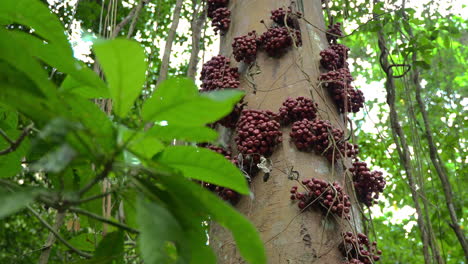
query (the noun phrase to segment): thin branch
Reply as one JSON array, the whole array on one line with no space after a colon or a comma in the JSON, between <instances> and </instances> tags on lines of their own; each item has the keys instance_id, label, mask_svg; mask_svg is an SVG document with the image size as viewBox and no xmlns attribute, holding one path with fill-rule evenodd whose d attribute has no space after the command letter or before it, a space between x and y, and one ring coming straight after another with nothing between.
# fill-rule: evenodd
<instances>
[{"instance_id":1,"label":"thin branch","mask_svg":"<svg viewBox=\"0 0 468 264\"><path fill-rule=\"evenodd\" d=\"M54 233L50 232L46 241L42 249L42 251L39 260L39 264L46 264L48 261L53 244L55 243L56 237ZM65 216L65 212L58 212L56 215L54 226L51 228L57 232L63 224Z\"/></svg>"},{"instance_id":2,"label":"thin branch","mask_svg":"<svg viewBox=\"0 0 468 264\"><path fill-rule=\"evenodd\" d=\"M129 30L127 35L127 39L131 37L133 34L136 24L136 23L141 12L143 6L147 4L150 1L148 0L141 0L135 10L132 22L130 25Z\"/></svg>"},{"instance_id":3,"label":"thin branch","mask_svg":"<svg viewBox=\"0 0 468 264\"><path fill-rule=\"evenodd\" d=\"M447 207L451 220L450 225L457 237L464 251L466 263L468 263L468 244L464 233L460 226L453 201L453 193L451 184L446 173L446 169L437 152L437 149L433 137L430 120L421 95L422 88L420 82L419 72L417 68L413 66L412 79L415 88L416 99L423 118L425 130L425 136L428 142L429 152L430 158L434 166L442 184L442 188L444 193ZM413 32L411 27L409 27L408 34L411 39L414 37ZM413 63L415 63L417 59L416 52L413 52L412 59Z\"/></svg>"},{"instance_id":4,"label":"thin branch","mask_svg":"<svg viewBox=\"0 0 468 264\"><path fill-rule=\"evenodd\" d=\"M430 264L432 262L428 248L429 244L429 239L426 225L423 219L423 215L418 196L418 192L416 189L414 177L412 173L410 153L409 150L404 133L399 122L395 104L395 94L396 92L394 79L388 58L388 51L386 44L384 33L381 27L378 32L378 46L380 50L380 55L379 60L381 67L387 76L385 86L387 93L387 103L390 109L390 120L392 135L400 160L405 170L410 187L411 194L418 217L417 218L418 227L421 233L421 237L423 244L423 248L424 260L426 264ZM374 0L374 4L378 4L379 0Z\"/></svg>"},{"instance_id":5,"label":"thin branch","mask_svg":"<svg viewBox=\"0 0 468 264\"><path fill-rule=\"evenodd\" d=\"M99 199L115 192L117 190L112 190L107 192L92 196L79 200L69 200L71 201L66 200L65 199L64 204L74 205L78 205L89 202L94 200Z\"/></svg>"},{"instance_id":6,"label":"thin branch","mask_svg":"<svg viewBox=\"0 0 468 264\"><path fill-rule=\"evenodd\" d=\"M139 14L142 8L145 4L149 2L149 0L141 0L137 6L131 10L127 16L118 24L117 24L112 32L110 39L111 38L112 39L118 36L118 35L122 29L124 27L131 21L132 21L131 28L135 26L133 22L137 20L136 17L140 15ZM130 29L129 31L130 34Z\"/></svg>"},{"instance_id":7,"label":"thin branch","mask_svg":"<svg viewBox=\"0 0 468 264\"><path fill-rule=\"evenodd\" d=\"M57 232L58 228L55 228L51 226L41 217L39 213L29 206L27 206L27 208L33 215L39 219L39 220L57 239L71 250L81 256L86 258L90 258L93 256L89 254L79 250L74 247Z\"/></svg>"},{"instance_id":8,"label":"thin branch","mask_svg":"<svg viewBox=\"0 0 468 264\"><path fill-rule=\"evenodd\" d=\"M1 129L0 130L0 135L6 139L10 144L10 146L9 147L5 149L0 151L0 155L5 155L14 151L17 149L33 127L33 124L30 124L24 129L19 137L16 141L12 141L5 132Z\"/></svg>"},{"instance_id":9,"label":"thin branch","mask_svg":"<svg viewBox=\"0 0 468 264\"><path fill-rule=\"evenodd\" d=\"M126 225L113 221L101 216L85 210L78 208L72 207L67 209L69 210L69 211L88 216L89 217L93 218L107 224L112 225L116 227L120 228L132 233L139 234L139 231Z\"/></svg>"},{"instance_id":10,"label":"thin branch","mask_svg":"<svg viewBox=\"0 0 468 264\"><path fill-rule=\"evenodd\" d=\"M199 60L200 44L201 32L203 28L204 24L206 20L207 10L207 4L204 4L202 11L199 14L194 3L193 13L194 11L192 22L191 20L192 36L192 47L191 54L188 66L188 71L187 76L192 79L194 79L197 71L197 67Z\"/></svg>"},{"instance_id":11,"label":"thin branch","mask_svg":"<svg viewBox=\"0 0 468 264\"><path fill-rule=\"evenodd\" d=\"M180 15L183 2L183 0L177 0L176 3L174 10L174 14L173 14L171 27L169 31L165 46L164 53L161 65L160 72L157 82L156 86L157 86L163 81L167 78L169 67L169 62L172 49L173 42L176 35L176 31L179 23Z\"/></svg>"},{"instance_id":12,"label":"thin branch","mask_svg":"<svg viewBox=\"0 0 468 264\"><path fill-rule=\"evenodd\" d=\"M103 179L111 172L113 163L113 159L105 163L103 171L90 182L84 187L80 190L78 192L79 196L81 196L88 191L96 184Z\"/></svg>"},{"instance_id":13,"label":"thin branch","mask_svg":"<svg viewBox=\"0 0 468 264\"><path fill-rule=\"evenodd\" d=\"M9 137L1 128L0 131L0 135L11 145L15 144L13 143L15 142L11 139Z\"/></svg>"}]
</instances>

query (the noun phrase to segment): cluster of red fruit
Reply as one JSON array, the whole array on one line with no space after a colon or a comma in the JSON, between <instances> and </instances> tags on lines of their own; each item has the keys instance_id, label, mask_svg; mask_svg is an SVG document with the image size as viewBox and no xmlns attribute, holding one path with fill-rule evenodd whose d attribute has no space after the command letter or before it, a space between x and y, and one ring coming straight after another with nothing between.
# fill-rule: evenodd
<instances>
[{"instance_id":1,"label":"cluster of red fruit","mask_svg":"<svg viewBox=\"0 0 468 264\"><path fill-rule=\"evenodd\" d=\"M246 36L235 37L233 43L232 42L233 53L234 57L238 62L243 61L247 64L249 64L255 61L256 56L257 52L257 45L258 39L257 41L256 31L251 31L253 32L249 32Z\"/></svg>"},{"instance_id":2,"label":"cluster of red fruit","mask_svg":"<svg viewBox=\"0 0 468 264\"><path fill-rule=\"evenodd\" d=\"M338 106L341 112L358 112L364 105L365 100L362 91L354 88L351 84L351 82L353 79L348 69L346 68L340 68L340 69L323 73L319 76L319 81L323 82L325 87L327 87L333 99Z\"/></svg>"},{"instance_id":3,"label":"cluster of red fruit","mask_svg":"<svg viewBox=\"0 0 468 264\"><path fill-rule=\"evenodd\" d=\"M279 114L280 120L282 124L287 125L293 122L304 119L313 120L317 117L317 104L312 101L311 99L300 96L295 99L291 98L287 98L285 102L283 102L282 106L279 110Z\"/></svg>"},{"instance_id":4,"label":"cluster of red fruit","mask_svg":"<svg viewBox=\"0 0 468 264\"><path fill-rule=\"evenodd\" d=\"M293 12L290 6L289 8L288 6L287 10L281 8L274 10L271 11L271 20L272 20L277 24L281 26L286 26L292 28L299 29L298 19L302 17L302 13L298 12Z\"/></svg>"},{"instance_id":5,"label":"cluster of red fruit","mask_svg":"<svg viewBox=\"0 0 468 264\"><path fill-rule=\"evenodd\" d=\"M382 172L378 171L371 171L367 166L367 162L355 161L352 168L349 169L353 176L353 181L358 200L368 206L371 206L378 203L379 193L382 193L385 187L386 183Z\"/></svg>"},{"instance_id":6,"label":"cluster of red fruit","mask_svg":"<svg viewBox=\"0 0 468 264\"><path fill-rule=\"evenodd\" d=\"M239 84L239 75L237 67L230 67L230 59L221 55L219 55L214 57L203 65L200 79L202 82L201 86L203 91L209 91L221 89L226 88L238 88Z\"/></svg>"},{"instance_id":7,"label":"cluster of red fruit","mask_svg":"<svg viewBox=\"0 0 468 264\"><path fill-rule=\"evenodd\" d=\"M340 248L343 254L348 257L349 260L348 263L356 263L371 264L375 262L380 260L381 250L377 250L377 244L375 241L371 243L366 235L358 232L357 236L351 232L347 232L343 234L343 241L340 246Z\"/></svg>"},{"instance_id":8,"label":"cluster of red fruit","mask_svg":"<svg viewBox=\"0 0 468 264\"><path fill-rule=\"evenodd\" d=\"M304 151L309 151L313 150L318 154L325 156L330 161L337 160L343 157L355 157L358 152L358 146L352 144L345 140L343 131L337 128L333 128L329 121L321 120L312 120L303 119L303 120L294 122L292 125L292 131L290 134L291 139L299 150Z\"/></svg>"},{"instance_id":9,"label":"cluster of red fruit","mask_svg":"<svg viewBox=\"0 0 468 264\"><path fill-rule=\"evenodd\" d=\"M201 92L217 90L227 88L238 88L240 84L239 79L238 67L230 67L230 59L221 55L219 55L214 57L203 65L200 80L202 81L201 88ZM237 121L244 106L242 103L238 103L230 114L218 121L211 125L220 124L230 128L234 128Z\"/></svg>"},{"instance_id":10,"label":"cluster of red fruit","mask_svg":"<svg viewBox=\"0 0 468 264\"><path fill-rule=\"evenodd\" d=\"M313 178L309 179L306 179L301 182L307 190L303 192L297 192L298 186L293 186L290 191L291 195L290 200L299 200L298 208L303 209L310 204L316 202L322 206L326 213L331 212L340 217L348 219L350 218L349 212L350 212L351 203L347 194L345 194L343 188L336 182L330 184L323 180Z\"/></svg>"},{"instance_id":11,"label":"cluster of red fruit","mask_svg":"<svg viewBox=\"0 0 468 264\"><path fill-rule=\"evenodd\" d=\"M340 44L333 44L328 48L320 52L321 59L320 62L323 67L328 70L334 70L342 68L348 67L348 63L346 61L348 57L349 49L349 48L344 45Z\"/></svg>"},{"instance_id":12,"label":"cluster of red fruit","mask_svg":"<svg viewBox=\"0 0 468 264\"><path fill-rule=\"evenodd\" d=\"M351 258L351 259L344 262L341 264L364 264L364 263L357 259Z\"/></svg>"},{"instance_id":13,"label":"cluster of red fruit","mask_svg":"<svg viewBox=\"0 0 468 264\"><path fill-rule=\"evenodd\" d=\"M214 17L214 13L216 10L217 9L225 7L227 7L229 0L209 0L207 1L208 9L207 15L209 18L213 18Z\"/></svg>"},{"instance_id":14,"label":"cluster of red fruit","mask_svg":"<svg viewBox=\"0 0 468 264\"><path fill-rule=\"evenodd\" d=\"M221 35L224 35L225 33L228 29L230 25L231 20L230 17L231 13L229 9L228 9L224 7L223 8L219 8L217 9L213 12L212 25L214 28L215 34L219 33L217 32L219 31Z\"/></svg>"},{"instance_id":15,"label":"cluster of red fruit","mask_svg":"<svg viewBox=\"0 0 468 264\"><path fill-rule=\"evenodd\" d=\"M285 27L271 27L265 32L260 36L259 40L262 45L263 49L266 51L269 56L274 57L279 57L286 53L289 48L295 43L297 47L302 45L302 40L300 31L296 29L289 29Z\"/></svg>"},{"instance_id":16,"label":"cluster of red fruit","mask_svg":"<svg viewBox=\"0 0 468 264\"><path fill-rule=\"evenodd\" d=\"M239 200L240 196L240 194L231 189L223 187L208 183L203 183L203 187L204 187L215 193L223 199L230 202L234 204L235 203ZM237 159L232 157L232 153L228 150L221 147L212 145L209 145L205 147L222 155L228 160L232 162L235 166L239 166L238 165Z\"/></svg>"},{"instance_id":17,"label":"cluster of red fruit","mask_svg":"<svg viewBox=\"0 0 468 264\"><path fill-rule=\"evenodd\" d=\"M328 29L326 32L326 37L329 44L337 44L337 39L341 37L343 37L343 33L341 30L341 23L335 23L337 24L330 25L329 24Z\"/></svg>"},{"instance_id":18,"label":"cluster of red fruit","mask_svg":"<svg viewBox=\"0 0 468 264\"><path fill-rule=\"evenodd\" d=\"M282 133L280 130L280 124L276 121L277 115L270 111L256 110L243 110L236 128L237 135L235 139L238 151L244 155L250 156L256 164L259 162L261 156L267 157L272 154L277 144L282 141Z\"/></svg>"}]
</instances>

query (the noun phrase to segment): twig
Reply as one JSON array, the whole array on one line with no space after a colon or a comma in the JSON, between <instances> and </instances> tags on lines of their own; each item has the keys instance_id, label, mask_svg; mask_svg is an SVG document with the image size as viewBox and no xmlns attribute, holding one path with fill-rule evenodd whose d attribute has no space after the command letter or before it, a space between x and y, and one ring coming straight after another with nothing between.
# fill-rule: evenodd
<instances>
[{"instance_id":1,"label":"twig","mask_svg":"<svg viewBox=\"0 0 468 264\"><path fill-rule=\"evenodd\" d=\"M81 196L88 191L97 183L101 180L105 178L109 174L112 169L113 161L113 159L112 159L106 163L102 172L97 176L77 193Z\"/></svg>"},{"instance_id":2,"label":"twig","mask_svg":"<svg viewBox=\"0 0 468 264\"><path fill-rule=\"evenodd\" d=\"M50 254L51 249L54 243L55 243L56 237L54 233L50 232L46 241L42 249L41 248L42 251L39 260L39 264L46 264L48 261ZM55 221L53 228L52 226L53 230L58 231L63 224L65 216L65 213L60 211L56 214Z\"/></svg>"},{"instance_id":3,"label":"twig","mask_svg":"<svg viewBox=\"0 0 468 264\"><path fill-rule=\"evenodd\" d=\"M87 216L108 224L125 230L132 233L138 234L141 233L137 230L126 225L113 221L101 216L85 210L79 208L71 207L67 210L80 214L85 215Z\"/></svg>"},{"instance_id":4,"label":"twig","mask_svg":"<svg viewBox=\"0 0 468 264\"><path fill-rule=\"evenodd\" d=\"M168 74L169 67L170 57L172 51L172 47L176 34L177 28L179 24L181 10L182 8L183 0L177 0L174 8L171 26L169 31L168 36L166 39L165 50L164 48L163 58L161 63L160 72L156 85L157 86L163 81L167 78Z\"/></svg>"},{"instance_id":5,"label":"twig","mask_svg":"<svg viewBox=\"0 0 468 264\"><path fill-rule=\"evenodd\" d=\"M135 9L135 10L132 21L130 25L129 30L127 35L127 39L129 39L133 34L136 24L137 21L141 11L144 5L148 3L150 1L148 0L141 0L138 5Z\"/></svg>"},{"instance_id":6,"label":"twig","mask_svg":"<svg viewBox=\"0 0 468 264\"><path fill-rule=\"evenodd\" d=\"M37 212L28 205L27 208L35 217L37 217L40 222L48 229L49 229L52 234L61 242L71 250L81 256L86 258L90 258L93 256L89 254L81 251L75 248L58 233L58 228L59 227L55 228L51 226L40 216L38 212Z\"/></svg>"},{"instance_id":7,"label":"twig","mask_svg":"<svg viewBox=\"0 0 468 264\"><path fill-rule=\"evenodd\" d=\"M119 34L123 27L127 25L132 19L133 18L139 15L139 13L141 10L142 6L148 2L150 1L148 0L144 0L140 2L138 6L137 6L133 9L130 12L120 23L116 25L110 37L111 39L117 37L118 33ZM141 7L140 5L141 3Z\"/></svg>"},{"instance_id":8,"label":"twig","mask_svg":"<svg viewBox=\"0 0 468 264\"><path fill-rule=\"evenodd\" d=\"M418 227L421 233L421 237L423 244L423 248L424 260L426 264L431 263L431 257L428 248L430 242L428 236L426 223L423 219L423 215L418 196L418 192L415 187L414 177L412 171L411 160L409 150L404 133L398 119L398 115L395 104L395 96L396 90L393 75L389 66L388 55L388 51L384 34L382 27L378 32L378 44L380 52L379 60L381 67L387 76L385 86L387 93L386 99L390 110L390 120L392 135L400 160L405 170L413 200L418 217L417 216ZM374 4L378 4L379 0L374 0Z\"/></svg>"},{"instance_id":9,"label":"twig","mask_svg":"<svg viewBox=\"0 0 468 264\"><path fill-rule=\"evenodd\" d=\"M14 151L17 149L33 127L33 125L32 123L26 127L22 132L18 139L16 141L12 141L5 132L1 129L0 130L0 134L4 139L10 143L10 146L7 148L1 151L0 150L0 155L5 155Z\"/></svg>"},{"instance_id":10,"label":"twig","mask_svg":"<svg viewBox=\"0 0 468 264\"><path fill-rule=\"evenodd\" d=\"M453 194L452 187L446 172L447 171L443 162L438 154L436 146L432 135L433 135L430 122L425 105L421 96L422 89L419 76L419 72L417 68L413 66L412 78L415 88L416 99L423 118L425 133L424 133L428 142L429 152L430 158L440 179L450 217L452 223L449 224L455 233L464 251L466 261L468 264L468 243L467 243L464 231L460 227L457 215L453 201ZM409 27L408 33L411 39L414 35L411 27ZM412 59L413 63L415 63L417 59L416 52L413 52ZM405 19L407 19L405 13L403 13Z\"/></svg>"},{"instance_id":11,"label":"twig","mask_svg":"<svg viewBox=\"0 0 468 264\"><path fill-rule=\"evenodd\" d=\"M187 75L189 78L194 79L197 71L197 65L199 60L200 44L200 39L202 31L204 24L206 20L207 10L207 4L200 3L203 5L203 9L199 12L195 6L195 1L193 1L194 8L193 13L194 11L192 22L191 20L192 36L192 48L188 66L188 70Z\"/></svg>"},{"instance_id":12,"label":"twig","mask_svg":"<svg viewBox=\"0 0 468 264\"><path fill-rule=\"evenodd\" d=\"M103 193L97 195L91 196L87 198L79 200L72 200L70 201L66 200L65 199L64 204L75 205L77 205L98 199L113 193L117 190L113 190Z\"/></svg>"}]
</instances>

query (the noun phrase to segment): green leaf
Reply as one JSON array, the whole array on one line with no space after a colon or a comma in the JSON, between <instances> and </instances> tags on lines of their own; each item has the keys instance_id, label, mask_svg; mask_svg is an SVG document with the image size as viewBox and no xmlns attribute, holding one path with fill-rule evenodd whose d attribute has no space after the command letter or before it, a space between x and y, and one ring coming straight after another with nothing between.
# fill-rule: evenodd
<instances>
[{"instance_id":1,"label":"green leaf","mask_svg":"<svg viewBox=\"0 0 468 264\"><path fill-rule=\"evenodd\" d=\"M21 145L14 151L5 155L0 155L0 178L6 178L14 176L21 172L23 168L22 165L22 159L26 154L27 150L29 149L30 143L29 139L25 138L21 143ZM10 139L15 140L20 136L21 132L15 129L13 130L3 130L8 135ZM7 149L11 145L2 138L0 138L0 150Z\"/></svg>"},{"instance_id":2,"label":"green leaf","mask_svg":"<svg viewBox=\"0 0 468 264\"><path fill-rule=\"evenodd\" d=\"M16 130L18 123L18 114L15 110L8 107L0 104L0 129L1 127L4 131L7 130Z\"/></svg>"},{"instance_id":3,"label":"green leaf","mask_svg":"<svg viewBox=\"0 0 468 264\"><path fill-rule=\"evenodd\" d=\"M68 241L71 245L80 250L87 251L94 251L96 243L98 243L102 240L102 236L100 235L96 235L88 233L82 233L82 234L75 236L69 240Z\"/></svg>"},{"instance_id":4,"label":"green leaf","mask_svg":"<svg viewBox=\"0 0 468 264\"><path fill-rule=\"evenodd\" d=\"M8 35L10 36L10 40L19 44L27 50L30 54L55 68L60 72L69 74L65 79L61 86L62 91L69 91L88 98L108 97L108 91L105 84L98 75L82 62L79 61L70 54L52 43L46 43L42 40L32 35L22 31L8 31Z\"/></svg>"},{"instance_id":5,"label":"green leaf","mask_svg":"<svg viewBox=\"0 0 468 264\"><path fill-rule=\"evenodd\" d=\"M218 137L218 133L214 130L210 128L203 126L188 126L176 125L162 126L156 125L146 132L147 133L160 139L166 141L170 141L174 139L177 139L192 142L214 142Z\"/></svg>"},{"instance_id":6,"label":"green leaf","mask_svg":"<svg viewBox=\"0 0 468 264\"><path fill-rule=\"evenodd\" d=\"M11 192L1 187L0 188L0 220L8 216L17 212L25 207L34 201L35 197L37 196L37 192L32 190L24 190L13 192Z\"/></svg>"},{"instance_id":7,"label":"green leaf","mask_svg":"<svg viewBox=\"0 0 468 264\"><path fill-rule=\"evenodd\" d=\"M0 11L0 20L13 21L19 24L22 24L30 27L34 29L34 33L42 37L48 41L55 44L57 48L64 49L70 57L73 54L65 34L65 30L59 20L50 10L45 4L40 1L34 0L2 0L2 3Z\"/></svg>"},{"instance_id":8,"label":"green leaf","mask_svg":"<svg viewBox=\"0 0 468 264\"><path fill-rule=\"evenodd\" d=\"M156 186L150 181L143 179L137 179L138 185L144 193L155 200L160 200L166 204L168 209L178 221L184 232L184 243L179 247L180 251L178 252L182 262L183 261L194 264L216 264L216 258L211 247L206 243L207 239L206 235L208 231L208 225L206 225L206 215L202 215L203 211L193 207L187 207L187 203L177 197L174 200L173 193L160 186L161 185Z\"/></svg>"},{"instance_id":9,"label":"green leaf","mask_svg":"<svg viewBox=\"0 0 468 264\"><path fill-rule=\"evenodd\" d=\"M416 61L414 62L415 66L420 67L424 69L430 69L430 65L427 62L423 61Z\"/></svg>"},{"instance_id":10,"label":"green leaf","mask_svg":"<svg viewBox=\"0 0 468 264\"><path fill-rule=\"evenodd\" d=\"M70 162L76 157L76 151L72 147L67 144L63 144L55 150L42 157L42 158L31 166L31 170L50 172L56 173L60 172L65 169Z\"/></svg>"},{"instance_id":11,"label":"green leaf","mask_svg":"<svg viewBox=\"0 0 468 264\"><path fill-rule=\"evenodd\" d=\"M118 231L107 234L98 245L95 252L93 259L91 259L91 263L110 264L117 264L124 263L124 233L119 231Z\"/></svg>"},{"instance_id":12,"label":"green leaf","mask_svg":"<svg viewBox=\"0 0 468 264\"><path fill-rule=\"evenodd\" d=\"M44 69L34 57L33 59L33 54L29 54L23 43L11 41L11 34L4 29L0 29L0 50L3 50L0 54L0 62L7 63L10 71L15 71L24 75L37 86L28 87L13 85L18 89L23 89L36 96L44 98L49 97L53 97L56 92L54 85L49 80L46 72ZM6 82L14 76L11 74L6 74L2 73L0 76L0 83Z\"/></svg>"},{"instance_id":13,"label":"green leaf","mask_svg":"<svg viewBox=\"0 0 468 264\"><path fill-rule=\"evenodd\" d=\"M170 263L174 263L177 261L171 255L171 247L175 246L184 239L183 231L177 221L168 210L154 203L144 200L140 198L137 204L137 221L141 231L139 238L139 243L140 249L143 259L147 264Z\"/></svg>"},{"instance_id":14,"label":"green leaf","mask_svg":"<svg viewBox=\"0 0 468 264\"><path fill-rule=\"evenodd\" d=\"M173 146L165 149L161 154L156 156L156 161L163 165L178 169L187 177L215 184L221 186L230 188L242 194L248 194L249 190L245 176L241 173L239 169L235 166L223 156L208 149L186 146Z\"/></svg>"},{"instance_id":15,"label":"green leaf","mask_svg":"<svg viewBox=\"0 0 468 264\"><path fill-rule=\"evenodd\" d=\"M159 174L155 173L155 177L168 189L173 190L177 189L177 192L170 192L173 200L177 200L185 205L185 210L191 210L198 215L203 214L207 214L210 218L231 231L241 254L249 263L261 264L266 263L266 259L264 247L258 232L255 228L243 215L239 213L231 206L214 195L210 192L196 184L183 178L168 174ZM162 170L157 167L156 171Z\"/></svg>"},{"instance_id":16,"label":"green leaf","mask_svg":"<svg viewBox=\"0 0 468 264\"><path fill-rule=\"evenodd\" d=\"M157 153L161 152L164 148L164 144L162 142L152 135L147 133L130 130L124 130L123 137L123 142L130 140L127 146L132 152L138 155L149 159Z\"/></svg>"},{"instance_id":17,"label":"green leaf","mask_svg":"<svg viewBox=\"0 0 468 264\"><path fill-rule=\"evenodd\" d=\"M125 223L129 226L134 228L138 228L137 227L137 197L136 191L132 189L132 190L125 191L122 195L124 199L123 198L123 203L125 218Z\"/></svg>"},{"instance_id":18,"label":"green leaf","mask_svg":"<svg viewBox=\"0 0 468 264\"><path fill-rule=\"evenodd\" d=\"M204 95L200 96L194 82L186 78L174 78L165 81L158 87L152 97L145 102L142 109L142 116L145 121L159 122L164 121L169 125L196 126L200 126L217 121L231 112L236 99L240 99L242 93L236 92L223 92Z\"/></svg>"},{"instance_id":19,"label":"green leaf","mask_svg":"<svg viewBox=\"0 0 468 264\"><path fill-rule=\"evenodd\" d=\"M61 84L60 89L61 92L66 92L74 94L81 96L85 98L109 98L107 89L100 89L99 90L97 86L91 86L77 80L71 75L68 75Z\"/></svg>"},{"instance_id":20,"label":"green leaf","mask_svg":"<svg viewBox=\"0 0 468 264\"><path fill-rule=\"evenodd\" d=\"M88 141L88 144L102 147L104 151L112 151L116 144L116 132L112 122L106 114L93 102L84 98L71 95L62 95L61 100L67 104L66 113L67 118L77 121L85 127L86 137L83 135L82 139Z\"/></svg>"},{"instance_id":21,"label":"green leaf","mask_svg":"<svg viewBox=\"0 0 468 264\"><path fill-rule=\"evenodd\" d=\"M200 94L203 97L209 98L215 100L215 101L224 102L232 105L233 106L242 99L245 94L244 92L237 89L225 89L221 90L208 92L204 92Z\"/></svg>"},{"instance_id":22,"label":"green leaf","mask_svg":"<svg viewBox=\"0 0 468 264\"><path fill-rule=\"evenodd\" d=\"M143 49L138 42L122 39L116 39L114 40L99 41L94 44L93 48L99 62L102 67L108 82L110 94L113 101L113 109L116 114L121 117L125 117L133 105L134 101L139 95L143 87L145 80L145 73L147 66L145 59L145 54Z\"/></svg>"}]
</instances>

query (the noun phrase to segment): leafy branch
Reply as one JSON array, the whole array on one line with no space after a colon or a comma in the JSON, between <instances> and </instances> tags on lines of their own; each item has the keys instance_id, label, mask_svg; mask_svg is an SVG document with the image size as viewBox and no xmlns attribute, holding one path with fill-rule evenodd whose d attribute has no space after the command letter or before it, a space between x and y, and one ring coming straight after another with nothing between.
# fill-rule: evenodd
<instances>
[{"instance_id":1,"label":"leafy branch","mask_svg":"<svg viewBox=\"0 0 468 264\"><path fill-rule=\"evenodd\" d=\"M41 217L39 213L29 206L27 206L27 208L41 223L43 225L62 243L66 246L71 250L81 256L86 258L90 258L93 256L89 254L84 252L77 249L73 246L59 234L57 230L58 228L59 227L55 227L55 228L51 226Z\"/></svg>"},{"instance_id":2,"label":"leafy branch","mask_svg":"<svg viewBox=\"0 0 468 264\"><path fill-rule=\"evenodd\" d=\"M137 234L141 233L139 231L124 224L110 220L106 218L88 211L79 208L71 207L68 210L75 213L85 215L87 216L108 224L125 230L131 233Z\"/></svg>"},{"instance_id":3,"label":"leafy branch","mask_svg":"<svg viewBox=\"0 0 468 264\"><path fill-rule=\"evenodd\" d=\"M19 147L22 142L26 137L33 127L33 125L32 123L26 127L22 132L20 136L14 141L11 139L9 137L1 128L0 130L0 134L10 145L9 147L5 149L0 151L0 155L5 155L14 151Z\"/></svg>"}]
</instances>

